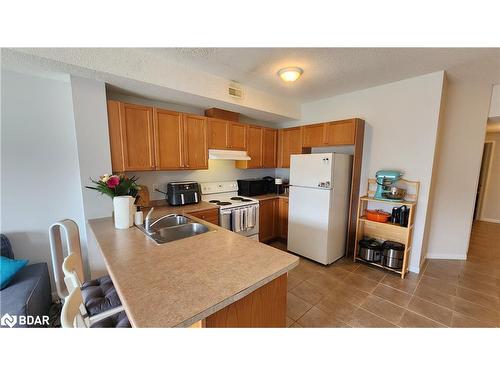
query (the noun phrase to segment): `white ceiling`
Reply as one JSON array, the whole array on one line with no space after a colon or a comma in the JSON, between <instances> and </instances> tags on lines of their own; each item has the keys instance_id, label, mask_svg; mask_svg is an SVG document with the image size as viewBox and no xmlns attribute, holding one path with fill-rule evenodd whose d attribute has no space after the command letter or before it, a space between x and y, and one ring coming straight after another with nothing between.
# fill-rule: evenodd
<instances>
[{"instance_id":1,"label":"white ceiling","mask_svg":"<svg viewBox=\"0 0 500 375\"><path fill-rule=\"evenodd\" d=\"M500 49L458 48L156 48L142 50L176 63L239 82L247 86L302 103L371 87L465 64L477 59L492 58L500 58ZM304 70L303 76L294 83L284 83L277 77L277 71L284 66L301 66Z\"/></svg>"}]
</instances>

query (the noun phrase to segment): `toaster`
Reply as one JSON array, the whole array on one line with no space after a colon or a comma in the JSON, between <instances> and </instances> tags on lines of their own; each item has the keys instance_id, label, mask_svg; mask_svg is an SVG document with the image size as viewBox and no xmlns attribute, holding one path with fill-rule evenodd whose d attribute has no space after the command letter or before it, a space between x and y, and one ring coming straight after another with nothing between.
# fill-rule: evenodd
<instances>
[{"instance_id":1,"label":"toaster","mask_svg":"<svg viewBox=\"0 0 500 375\"><path fill-rule=\"evenodd\" d=\"M167 200L169 204L173 206L184 205L190 204L199 203L200 199L200 188L198 183L193 181L182 181L180 182L171 182L167 184Z\"/></svg>"}]
</instances>

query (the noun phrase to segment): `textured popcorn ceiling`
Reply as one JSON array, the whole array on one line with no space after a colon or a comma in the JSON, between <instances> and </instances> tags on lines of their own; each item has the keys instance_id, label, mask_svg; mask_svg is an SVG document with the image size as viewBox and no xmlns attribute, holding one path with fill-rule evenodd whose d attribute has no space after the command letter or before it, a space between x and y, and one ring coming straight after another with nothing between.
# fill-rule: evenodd
<instances>
[{"instance_id":1,"label":"textured popcorn ceiling","mask_svg":"<svg viewBox=\"0 0 500 375\"><path fill-rule=\"evenodd\" d=\"M153 53L166 59L213 74L240 82L244 85L301 102L306 102L354 91L457 66L474 60L486 58L500 58L500 49L456 48L157 48L143 50L149 53ZM284 83L277 77L277 71L284 66L300 66L305 70L302 78L294 83Z\"/></svg>"},{"instance_id":2,"label":"textured popcorn ceiling","mask_svg":"<svg viewBox=\"0 0 500 375\"><path fill-rule=\"evenodd\" d=\"M23 48L19 49L2 49L2 66L11 69L43 70L57 74L75 75L105 82L110 90L123 94L176 104L193 106L201 109L215 107L237 112L257 121L280 122L301 119L301 104L442 70L446 71L448 81L452 81L461 74L474 74L476 79L486 79L491 83L491 77L486 77L496 64L500 72L500 49L434 48L210 48ZM304 69L304 75L295 83L285 83L278 78L277 71L283 67L296 65ZM228 96L227 89L231 79L240 82L244 90L244 96L239 99ZM469 69L478 64L491 67L487 69Z\"/></svg>"}]
</instances>

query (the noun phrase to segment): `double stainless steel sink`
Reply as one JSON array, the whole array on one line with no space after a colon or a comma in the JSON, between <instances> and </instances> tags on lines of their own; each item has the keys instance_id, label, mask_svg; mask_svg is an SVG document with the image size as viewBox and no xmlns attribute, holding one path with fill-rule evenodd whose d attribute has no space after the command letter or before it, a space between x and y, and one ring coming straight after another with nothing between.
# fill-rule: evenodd
<instances>
[{"instance_id":1,"label":"double stainless steel sink","mask_svg":"<svg viewBox=\"0 0 500 375\"><path fill-rule=\"evenodd\" d=\"M151 224L150 223L149 228L144 225L138 226L139 229L145 233L145 235L154 240L156 243L161 244L178 240L209 232L214 230L205 225L195 221L192 219L182 215L172 214L171 215L167 215L156 220Z\"/></svg>"}]
</instances>

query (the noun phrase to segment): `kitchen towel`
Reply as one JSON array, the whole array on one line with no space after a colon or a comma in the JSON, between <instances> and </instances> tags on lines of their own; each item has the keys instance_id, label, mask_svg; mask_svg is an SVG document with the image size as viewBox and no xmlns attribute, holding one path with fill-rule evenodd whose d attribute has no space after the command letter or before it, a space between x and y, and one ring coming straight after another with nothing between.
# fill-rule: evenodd
<instances>
[{"instance_id":1,"label":"kitchen towel","mask_svg":"<svg viewBox=\"0 0 500 375\"><path fill-rule=\"evenodd\" d=\"M250 228L254 228L256 223L256 213L257 211L255 206L253 206L248 208L247 207L248 212L248 216L247 227Z\"/></svg>"},{"instance_id":2,"label":"kitchen towel","mask_svg":"<svg viewBox=\"0 0 500 375\"><path fill-rule=\"evenodd\" d=\"M232 227L234 232L240 232L242 229L242 222L241 218L242 218L241 210L236 209L234 210L233 210L231 214L232 216Z\"/></svg>"},{"instance_id":3,"label":"kitchen towel","mask_svg":"<svg viewBox=\"0 0 500 375\"><path fill-rule=\"evenodd\" d=\"M245 231L248 229L248 210L247 208L243 208L242 211L242 230Z\"/></svg>"}]
</instances>

